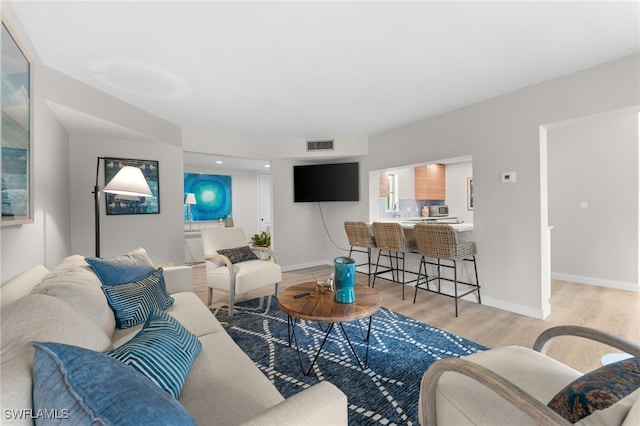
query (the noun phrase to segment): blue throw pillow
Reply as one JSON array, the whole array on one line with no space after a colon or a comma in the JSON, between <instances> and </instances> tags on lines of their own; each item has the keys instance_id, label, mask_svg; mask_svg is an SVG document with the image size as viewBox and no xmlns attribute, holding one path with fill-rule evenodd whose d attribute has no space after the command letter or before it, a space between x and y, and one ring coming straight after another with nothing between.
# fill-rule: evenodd
<instances>
[{"instance_id":1,"label":"blue throw pillow","mask_svg":"<svg viewBox=\"0 0 640 426\"><path fill-rule=\"evenodd\" d=\"M257 260L258 258L251 248L247 246L240 247L228 249L221 249L216 252L228 258L232 264L233 264L250 260Z\"/></svg>"},{"instance_id":2,"label":"blue throw pillow","mask_svg":"<svg viewBox=\"0 0 640 426\"><path fill-rule=\"evenodd\" d=\"M568 385L553 397L548 406L569 421L575 423L588 416L598 410L603 410L614 404L640 387L640 357L634 357L604 366L580 377Z\"/></svg>"},{"instance_id":3,"label":"blue throw pillow","mask_svg":"<svg viewBox=\"0 0 640 426\"><path fill-rule=\"evenodd\" d=\"M140 332L129 341L106 354L132 367L146 376L163 389L177 398L181 392L194 360L201 350L201 344L197 337L180 324L175 318L159 310L153 310Z\"/></svg>"},{"instance_id":4,"label":"blue throw pillow","mask_svg":"<svg viewBox=\"0 0 640 426\"><path fill-rule=\"evenodd\" d=\"M143 276L156 269L144 248L138 248L124 255L107 258L85 258L85 260L92 268L101 281L103 285L118 285L131 282Z\"/></svg>"},{"instance_id":5,"label":"blue throw pillow","mask_svg":"<svg viewBox=\"0 0 640 426\"><path fill-rule=\"evenodd\" d=\"M114 313L117 328L123 329L131 327L146 321L152 309L157 309L164 310L173 305L174 299L167 293L162 268L160 268L130 283L113 286L102 286L102 289L107 298L109 304Z\"/></svg>"},{"instance_id":6,"label":"blue throw pillow","mask_svg":"<svg viewBox=\"0 0 640 426\"><path fill-rule=\"evenodd\" d=\"M121 426L134 425L197 425L192 417L176 399L158 387L134 369L102 353L78 347L57 343L43 343L31 342L30 345L36 348L33 366L33 407L35 413L50 413L40 419L36 417L36 424L41 422L49 425L90 424L117 425Z\"/></svg>"}]
</instances>

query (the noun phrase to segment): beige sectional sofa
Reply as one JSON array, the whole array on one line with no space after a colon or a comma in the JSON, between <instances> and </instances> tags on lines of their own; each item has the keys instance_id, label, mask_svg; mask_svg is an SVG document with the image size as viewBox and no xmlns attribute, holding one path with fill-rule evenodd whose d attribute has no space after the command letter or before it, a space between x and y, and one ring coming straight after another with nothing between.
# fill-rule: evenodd
<instances>
[{"instance_id":1,"label":"beige sectional sofa","mask_svg":"<svg viewBox=\"0 0 640 426\"><path fill-rule=\"evenodd\" d=\"M0 288L1 317L1 384L2 424L31 424L38 413L30 412L32 405L32 368L34 349L27 343L31 341L58 342L103 352L119 346L133 337L143 325L122 330L116 329L114 316L101 289L101 282L82 256L75 255L64 259L51 273L43 266L35 266ZM234 342L207 308L193 292L191 267L165 267L164 275L168 293L174 298L174 304L166 311L199 338L202 348L194 362L178 400L199 425L298 425L347 424L347 400L345 395L332 384L324 382L307 389L286 400Z\"/></svg>"}]
</instances>

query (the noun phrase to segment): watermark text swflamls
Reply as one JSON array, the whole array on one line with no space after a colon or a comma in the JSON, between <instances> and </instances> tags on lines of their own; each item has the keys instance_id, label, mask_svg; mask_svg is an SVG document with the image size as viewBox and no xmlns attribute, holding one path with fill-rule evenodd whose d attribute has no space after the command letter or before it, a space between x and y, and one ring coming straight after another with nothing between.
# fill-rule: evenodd
<instances>
[{"instance_id":1,"label":"watermark text swflamls","mask_svg":"<svg viewBox=\"0 0 640 426\"><path fill-rule=\"evenodd\" d=\"M36 410L29 408L27 409L4 409L4 419L7 420L32 419L43 419L52 420L69 419L69 409L40 409Z\"/></svg>"}]
</instances>

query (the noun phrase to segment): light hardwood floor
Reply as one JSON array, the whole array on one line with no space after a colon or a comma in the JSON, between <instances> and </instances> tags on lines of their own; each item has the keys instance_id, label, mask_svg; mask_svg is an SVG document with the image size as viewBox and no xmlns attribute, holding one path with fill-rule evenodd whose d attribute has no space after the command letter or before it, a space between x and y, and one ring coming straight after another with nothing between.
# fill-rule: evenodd
<instances>
[{"instance_id":1,"label":"light hardwood floor","mask_svg":"<svg viewBox=\"0 0 640 426\"><path fill-rule=\"evenodd\" d=\"M551 298L552 312L544 321L464 300L459 301L459 317L454 317L454 299L433 293L422 291L418 293L417 302L413 305L413 288L406 287L406 299L402 301L400 284L377 278L375 288L381 292L384 307L430 325L453 333L491 348L510 345L532 346L539 333L552 326L572 324L593 327L625 337L636 342L640 342L640 293L561 281L553 281ZM556 339L547 354L584 373L600 366L601 355L616 351L609 347L573 337ZM331 265L284 272L282 288L313 280L314 273L319 277L328 276L332 270ZM204 264L194 266L194 289L206 305L208 299ZM213 307L218 307L227 303L227 293L215 291ZM237 301L245 300L267 294L273 290L267 289L240 297ZM356 282L367 285L367 276L359 273Z\"/></svg>"}]
</instances>

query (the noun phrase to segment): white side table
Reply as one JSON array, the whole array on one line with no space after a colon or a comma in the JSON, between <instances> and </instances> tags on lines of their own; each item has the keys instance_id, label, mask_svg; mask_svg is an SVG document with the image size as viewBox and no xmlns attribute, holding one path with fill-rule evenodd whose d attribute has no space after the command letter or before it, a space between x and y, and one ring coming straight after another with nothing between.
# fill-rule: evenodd
<instances>
[{"instance_id":1,"label":"white side table","mask_svg":"<svg viewBox=\"0 0 640 426\"><path fill-rule=\"evenodd\" d=\"M632 355L625 353L609 353L604 355L601 359L601 363L603 366L627 359L632 357Z\"/></svg>"}]
</instances>

